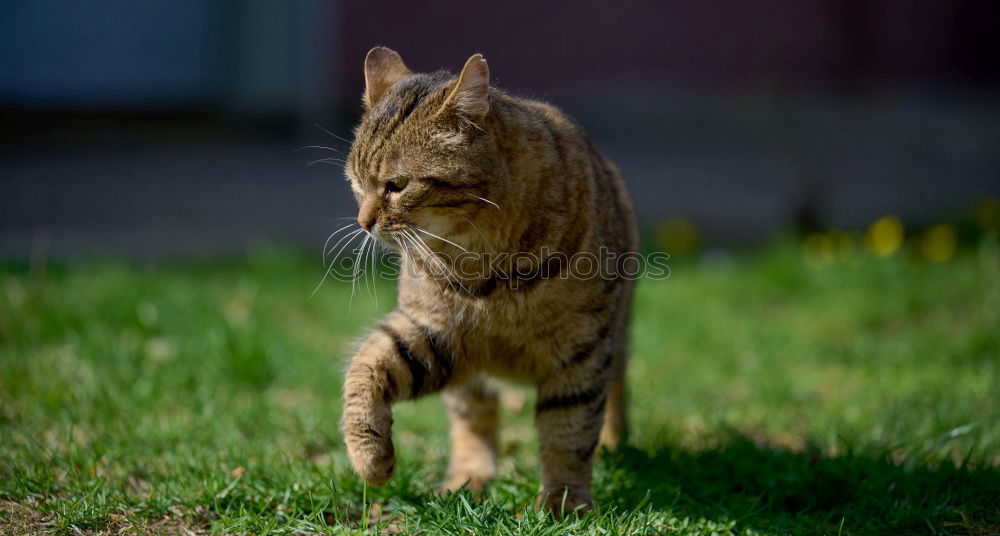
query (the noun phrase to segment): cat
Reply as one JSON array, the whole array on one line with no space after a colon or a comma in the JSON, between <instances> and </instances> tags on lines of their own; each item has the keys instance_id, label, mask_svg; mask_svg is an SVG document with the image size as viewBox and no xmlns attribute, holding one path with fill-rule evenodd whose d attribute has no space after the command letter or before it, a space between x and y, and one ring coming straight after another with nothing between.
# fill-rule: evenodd
<instances>
[{"instance_id":1,"label":"cat","mask_svg":"<svg viewBox=\"0 0 1000 536\"><path fill-rule=\"evenodd\" d=\"M345 173L359 205L358 223L369 235L402 254L397 306L359 346L345 373L341 427L353 470L370 485L384 485L396 470L391 408L394 403L441 391L450 422L451 455L444 487L481 489L497 472L498 407L494 378L526 382L537 387L536 421L540 446L541 486L537 504L559 514L593 507L591 486L592 460L599 444L613 448L626 437L625 376L627 326L634 281L615 273L623 254L637 251L638 234L632 204L618 171L570 118L551 104L512 96L490 86L488 64L480 53L470 57L459 74L411 72L397 52L376 46L364 58L364 112L345 163ZM601 267L601 275L580 274L583 256Z\"/></svg>"}]
</instances>

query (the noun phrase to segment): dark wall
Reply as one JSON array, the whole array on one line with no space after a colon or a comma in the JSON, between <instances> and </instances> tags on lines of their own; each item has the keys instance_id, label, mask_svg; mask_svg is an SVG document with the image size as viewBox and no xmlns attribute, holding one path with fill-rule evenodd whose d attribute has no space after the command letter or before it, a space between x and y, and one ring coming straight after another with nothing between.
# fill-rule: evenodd
<instances>
[{"instance_id":1,"label":"dark wall","mask_svg":"<svg viewBox=\"0 0 1000 536\"><path fill-rule=\"evenodd\" d=\"M872 83L917 81L945 84L993 80L1000 69L996 61L1000 43L996 34L984 31L982 17L991 11L986 2L918 0L808 0L664 2L594 2L510 0L500 10L484 3L457 4L441 0L402 3L389 0L344 3L344 40L342 66L348 95L360 93L360 66L366 50L379 43L397 49L413 68L426 70L441 67L456 69L474 52L484 52L501 86L529 91L542 91L595 82L658 85L665 83L728 88L764 85L773 88L852 88Z\"/></svg>"},{"instance_id":2,"label":"dark wall","mask_svg":"<svg viewBox=\"0 0 1000 536\"><path fill-rule=\"evenodd\" d=\"M328 118L339 94L332 71L339 56L338 2L323 0L201 0L195 1L145 0L138 2L126 0L11 0L0 3L0 112L22 110L111 115L146 114L170 115L197 114L232 119L269 119L311 122Z\"/></svg>"},{"instance_id":3,"label":"dark wall","mask_svg":"<svg viewBox=\"0 0 1000 536\"><path fill-rule=\"evenodd\" d=\"M51 106L85 108L108 106L120 108L139 106L168 108L203 107L219 99L225 84L225 13L219 1L177 2L167 0L76 2L61 0L33 0L29 2L4 2L0 10L0 46L4 59L0 75L0 100L31 106Z\"/></svg>"},{"instance_id":4,"label":"dark wall","mask_svg":"<svg viewBox=\"0 0 1000 536\"><path fill-rule=\"evenodd\" d=\"M61 256L114 252L137 256L223 254L270 240L318 247L341 219L357 213L339 165L360 107L363 54L377 43L397 48L414 70L458 69L474 51L487 55L494 84L516 93L548 99L572 114L623 172L645 228L678 218L690 221L710 244L761 240L794 227L861 228L884 214L898 215L909 227L969 216L985 199L1000 196L1000 32L995 30L996 0L743 0L592 2L514 0L490 3L393 0L142 0L0 0L0 258L38 251ZM305 166L310 161L332 157L325 165Z\"/></svg>"}]
</instances>

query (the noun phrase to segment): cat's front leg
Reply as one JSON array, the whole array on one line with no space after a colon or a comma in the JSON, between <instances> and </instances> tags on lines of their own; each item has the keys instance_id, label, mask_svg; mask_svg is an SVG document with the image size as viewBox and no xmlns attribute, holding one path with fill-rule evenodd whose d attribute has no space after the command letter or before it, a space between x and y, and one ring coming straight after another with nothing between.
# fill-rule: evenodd
<instances>
[{"instance_id":1,"label":"cat's front leg","mask_svg":"<svg viewBox=\"0 0 1000 536\"><path fill-rule=\"evenodd\" d=\"M538 401L536 405L536 423L539 434L542 486L538 505L548 508L559 517L580 508L585 511L592 507L591 486L592 458L599 441L608 393L612 358L606 341L599 341L582 354L574 356L566 365L542 381L538 387Z\"/></svg>"},{"instance_id":2,"label":"cat's front leg","mask_svg":"<svg viewBox=\"0 0 1000 536\"><path fill-rule=\"evenodd\" d=\"M384 485L395 474L395 452L391 434L392 416L391 405L397 401L416 398L442 389L454 375L454 362L450 354L443 351L440 339L432 332L398 309L389 314L380 326L366 338L351 361L344 382L341 427L351 464L356 473L372 486Z\"/></svg>"}]
</instances>

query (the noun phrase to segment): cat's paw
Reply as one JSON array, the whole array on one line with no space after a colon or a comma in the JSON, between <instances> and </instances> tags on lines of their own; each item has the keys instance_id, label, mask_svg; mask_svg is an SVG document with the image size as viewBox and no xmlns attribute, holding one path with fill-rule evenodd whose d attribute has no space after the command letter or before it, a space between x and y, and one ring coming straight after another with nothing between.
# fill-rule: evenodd
<instances>
[{"instance_id":1,"label":"cat's paw","mask_svg":"<svg viewBox=\"0 0 1000 536\"><path fill-rule=\"evenodd\" d=\"M470 442L455 442L453 446L448 472L442 487L446 491L455 492L463 487L475 493L480 493L486 488L487 484L497 476L495 448L486 448L481 445Z\"/></svg>"},{"instance_id":2,"label":"cat's paw","mask_svg":"<svg viewBox=\"0 0 1000 536\"><path fill-rule=\"evenodd\" d=\"M395 456L391 433L391 416L383 419L365 420L358 421L345 419L342 425L349 460L355 472L371 486L380 486L386 484L395 474Z\"/></svg>"},{"instance_id":3,"label":"cat's paw","mask_svg":"<svg viewBox=\"0 0 1000 536\"><path fill-rule=\"evenodd\" d=\"M485 490L487 483L493 479L493 475L484 475L467 472L461 472L455 471L448 474L442 486L444 491L455 492L464 487L469 490L475 493L480 493Z\"/></svg>"},{"instance_id":4,"label":"cat's paw","mask_svg":"<svg viewBox=\"0 0 1000 536\"><path fill-rule=\"evenodd\" d=\"M551 511L556 518L562 518L574 513L581 514L585 513L591 510L594 506L592 498L589 493L571 491L564 489L557 492L542 492L537 499L536 507Z\"/></svg>"}]
</instances>

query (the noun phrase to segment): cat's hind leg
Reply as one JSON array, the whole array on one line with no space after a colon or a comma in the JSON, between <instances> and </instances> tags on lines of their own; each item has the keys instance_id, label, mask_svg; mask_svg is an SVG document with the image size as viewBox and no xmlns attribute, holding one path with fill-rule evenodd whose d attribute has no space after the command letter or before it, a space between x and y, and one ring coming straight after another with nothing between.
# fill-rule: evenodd
<instances>
[{"instance_id":1,"label":"cat's hind leg","mask_svg":"<svg viewBox=\"0 0 1000 536\"><path fill-rule=\"evenodd\" d=\"M497 433L499 422L498 399L495 387L485 379L478 377L466 383L449 387L443 393L443 400L449 416L449 430L451 449L448 472L443 487L454 492L464 486L473 491L482 491L488 481L492 480L497 475Z\"/></svg>"},{"instance_id":2,"label":"cat's hind leg","mask_svg":"<svg viewBox=\"0 0 1000 536\"><path fill-rule=\"evenodd\" d=\"M626 391L626 374L628 355L628 329L630 304L632 293L631 282L622 295L621 301L617 308L618 314L615 319L611 334L610 349L612 361L610 367L610 383L608 391L603 424L599 443L601 447L613 451L628 438L627 406Z\"/></svg>"},{"instance_id":3,"label":"cat's hind leg","mask_svg":"<svg viewBox=\"0 0 1000 536\"><path fill-rule=\"evenodd\" d=\"M612 351L614 351L610 383L608 391L603 424L600 436L599 445L613 452L622 443L626 441L628 435L626 389L626 382L625 375L627 359L625 346L623 343Z\"/></svg>"},{"instance_id":4,"label":"cat's hind leg","mask_svg":"<svg viewBox=\"0 0 1000 536\"><path fill-rule=\"evenodd\" d=\"M591 479L593 457L604 421L604 411L607 400L612 362L612 354L607 340L596 340L585 353L574 356L566 366L552 374L538 384L538 400L536 404L536 423L539 434L540 458L542 477L542 486L538 505L550 509L559 517L580 508L586 510L592 508Z\"/></svg>"}]
</instances>

